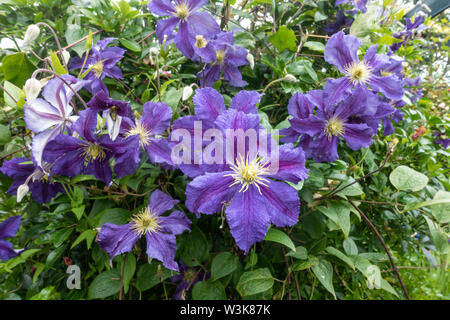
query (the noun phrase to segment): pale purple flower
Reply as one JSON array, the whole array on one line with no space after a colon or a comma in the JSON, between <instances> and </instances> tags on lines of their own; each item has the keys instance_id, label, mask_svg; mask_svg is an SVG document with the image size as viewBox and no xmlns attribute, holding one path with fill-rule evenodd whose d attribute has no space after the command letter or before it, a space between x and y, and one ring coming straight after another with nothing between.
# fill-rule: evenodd
<instances>
[{"instance_id":1,"label":"pale purple flower","mask_svg":"<svg viewBox=\"0 0 450 320\"><path fill-rule=\"evenodd\" d=\"M14 237L20 228L21 216L17 215L18 216L13 216L7 219L0 223L0 260L6 261L17 256L19 251L14 250L13 246L11 242L5 240L6 238L10 238Z\"/></svg>"}]
</instances>

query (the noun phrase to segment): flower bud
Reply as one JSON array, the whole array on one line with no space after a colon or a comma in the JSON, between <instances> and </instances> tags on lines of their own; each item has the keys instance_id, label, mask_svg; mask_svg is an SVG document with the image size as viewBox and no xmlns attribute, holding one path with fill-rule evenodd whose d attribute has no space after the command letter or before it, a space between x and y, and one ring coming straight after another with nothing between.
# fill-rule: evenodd
<instances>
[{"instance_id":1,"label":"flower bud","mask_svg":"<svg viewBox=\"0 0 450 320\"><path fill-rule=\"evenodd\" d=\"M27 184L23 184L19 186L17 190L17 202L19 203L28 192L29 190L29 188Z\"/></svg>"},{"instance_id":2,"label":"flower bud","mask_svg":"<svg viewBox=\"0 0 450 320\"><path fill-rule=\"evenodd\" d=\"M193 93L193 91L192 86L185 86L183 89L182 101L186 101Z\"/></svg>"},{"instance_id":3,"label":"flower bud","mask_svg":"<svg viewBox=\"0 0 450 320\"><path fill-rule=\"evenodd\" d=\"M254 56L250 53L248 53L246 57L247 60L251 69L254 69Z\"/></svg>"},{"instance_id":4,"label":"flower bud","mask_svg":"<svg viewBox=\"0 0 450 320\"><path fill-rule=\"evenodd\" d=\"M25 94L27 99L27 103L30 104L37 98L42 88L41 82L35 78L31 78L26 81L26 82L24 86Z\"/></svg>"},{"instance_id":5,"label":"flower bud","mask_svg":"<svg viewBox=\"0 0 450 320\"><path fill-rule=\"evenodd\" d=\"M291 74L287 74L283 79L284 81L289 82L298 82L298 80Z\"/></svg>"},{"instance_id":6,"label":"flower bud","mask_svg":"<svg viewBox=\"0 0 450 320\"><path fill-rule=\"evenodd\" d=\"M24 39L24 46L28 46L32 44L32 42L34 42L39 35L40 34L40 30L39 27L33 24L34 25L31 25L27 28Z\"/></svg>"},{"instance_id":7,"label":"flower bud","mask_svg":"<svg viewBox=\"0 0 450 320\"><path fill-rule=\"evenodd\" d=\"M70 59L70 54L67 50L63 50L62 52L62 56L66 64L68 64L68 63Z\"/></svg>"}]
</instances>

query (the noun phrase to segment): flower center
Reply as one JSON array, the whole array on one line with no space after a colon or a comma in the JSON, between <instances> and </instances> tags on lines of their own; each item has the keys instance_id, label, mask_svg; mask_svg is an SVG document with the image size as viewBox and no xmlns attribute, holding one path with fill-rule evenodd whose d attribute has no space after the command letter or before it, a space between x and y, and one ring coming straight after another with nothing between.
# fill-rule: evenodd
<instances>
[{"instance_id":1,"label":"flower center","mask_svg":"<svg viewBox=\"0 0 450 320\"><path fill-rule=\"evenodd\" d=\"M208 42L202 35L197 35L196 37L196 41L194 45L195 47L200 48L205 48Z\"/></svg>"},{"instance_id":2,"label":"flower center","mask_svg":"<svg viewBox=\"0 0 450 320\"><path fill-rule=\"evenodd\" d=\"M186 5L186 3L182 2L175 7L175 11L174 15L182 20L183 20L190 14L189 9Z\"/></svg>"},{"instance_id":3,"label":"flower center","mask_svg":"<svg viewBox=\"0 0 450 320\"><path fill-rule=\"evenodd\" d=\"M225 51L221 50L217 50L216 53L216 63L221 64L224 60L226 54Z\"/></svg>"},{"instance_id":4,"label":"flower center","mask_svg":"<svg viewBox=\"0 0 450 320\"><path fill-rule=\"evenodd\" d=\"M103 72L103 66L104 68L103 61L99 61L93 65L90 66L94 72L96 78L100 78Z\"/></svg>"},{"instance_id":5,"label":"flower center","mask_svg":"<svg viewBox=\"0 0 450 320\"><path fill-rule=\"evenodd\" d=\"M366 83L369 79L371 75L372 69L371 67L367 65L364 61L359 61L361 62L354 62L350 64L346 67L344 72L348 77L353 84L353 85L357 85Z\"/></svg>"},{"instance_id":6,"label":"flower center","mask_svg":"<svg viewBox=\"0 0 450 320\"><path fill-rule=\"evenodd\" d=\"M106 154L104 150L101 146L96 143L88 143L87 145L83 146L84 150L83 155L89 162L92 160L98 160L102 161L106 158Z\"/></svg>"},{"instance_id":7,"label":"flower center","mask_svg":"<svg viewBox=\"0 0 450 320\"><path fill-rule=\"evenodd\" d=\"M128 130L125 135L126 138L130 136L137 135L139 135L140 139L140 143L141 147L144 147L148 145L150 141L151 131L146 128L141 122L137 122L136 126Z\"/></svg>"},{"instance_id":8,"label":"flower center","mask_svg":"<svg viewBox=\"0 0 450 320\"><path fill-rule=\"evenodd\" d=\"M325 132L330 140L332 136L343 136L345 131L344 122L336 117L337 116L334 116L327 121L325 125Z\"/></svg>"},{"instance_id":9,"label":"flower center","mask_svg":"<svg viewBox=\"0 0 450 320\"><path fill-rule=\"evenodd\" d=\"M267 187L269 186L265 183L269 183L269 181L261 176L268 174L269 171L266 162L262 162L261 158L255 157L252 161L248 161L248 153L245 161L241 155L240 160L236 159L236 165L231 165L231 169L235 172L234 173L225 175L234 177L234 183L230 185L230 187L237 184L241 184L241 188L238 192L243 192L247 191L250 185L254 184L257 189L261 193L259 184Z\"/></svg>"},{"instance_id":10,"label":"flower center","mask_svg":"<svg viewBox=\"0 0 450 320\"><path fill-rule=\"evenodd\" d=\"M141 237L148 232L151 233L156 232L160 230L160 217L155 214L148 208L143 210L138 214L133 216L131 220L132 223L130 227L137 235Z\"/></svg>"},{"instance_id":11,"label":"flower center","mask_svg":"<svg viewBox=\"0 0 450 320\"><path fill-rule=\"evenodd\" d=\"M196 274L195 270L191 269L189 269L184 272L184 280L190 283L193 281L194 281Z\"/></svg>"}]
</instances>

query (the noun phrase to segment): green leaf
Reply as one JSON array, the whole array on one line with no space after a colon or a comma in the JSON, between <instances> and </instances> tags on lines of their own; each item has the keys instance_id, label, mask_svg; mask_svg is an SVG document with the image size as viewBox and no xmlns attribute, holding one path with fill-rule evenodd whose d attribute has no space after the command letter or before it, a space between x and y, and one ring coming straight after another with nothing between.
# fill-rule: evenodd
<instances>
[{"instance_id":1,"label":"green leaf","mask_svg":"<svg viewBox=\"0 0 450 320\"><path fill-rule=\"evenodd\" d=\"M239 258L234 255L228 252L222 252L215 257L212 263L211 268L211 280L215 281L216 280L226 276L231 273L238 268L239 264Z\"/></svg>"},{"instance_id":2,"label":"green leaf","mask_svg":"<svg viewBox=\"0 0 450 320\"><path fill-rule=\"evenodd\" d=\"M60 293L56 291L56 290L53 286L49 286L49 287L44 288L37 294L29 298L29 300L59 300L60 298Z\"/></svg>"},{"instance_id":3,"label":"green leaf","mask_svg":"<svg viewBox=\"0 0 450 320\"><path fill-rule=\"evenodd\" d=\"M333 281L333 272L332 265L327 261L323 260L319 260L318 264L311 267L313 272L319 281L334 297L336 300L336 297L334 289L332 279Z\"/></svg>"},{"instance_id":4,"label":"green leaf","mask_svg":"<svg viewBox=\"0 0 450 320\"><path fill-rule=\"evenodd\" d=\"M102 273L97 276L93 281L89 287L88 294L88 299L100 299L108 297L117 293L120 291L121 275L119 271L115 269L109 270Z\"/></svg>"},{"instance_id":5,"label":"green leaf","mask_svg":"<svg viewBox=\"0 0 450 320\"><path fill-rule=\"evenodd\" d=\"M329 203L329 207L320 206L316 208L331 220L340 227L344 234L345 238L347 238L349 234L350 228L350 209L346 206L339 203L339 202L334 201Z\"/></svg>"},{"instance_id":6,"label":"green leaf","mask_svg":"<svg viewBox=\"0 0 450 320\"><path fill-rule=\"evenodd\" d=\"M56 53L52 51L50 51L50 57L52 66L57 75L62 75L68 73L61 63Z\"/></svg>"},{"instance_id":7,"label":"green leaf","mask_svg":"<svg viewBox=\"0 0 450 320\"><path fill-rule=\"evenodd\" d=\"M378 25L377 25L379 13L379 5L368 5L366 13L357 15L355 19L350 28L350 34L357 37L362 38L366 36L371 34L372 31L378 29Z\"/></svg>"},{"instance_id":8,"label":"green leaf","mask_svg":"<svg viewBox=\"0 0 450 320\"><path fill-rule=\"evenodd\" d=\"M35 67L28 59L24 52L20 52L15 54L5 56L2 61L1 68L4 74L4 79L12 83L20 88L25 84L26 80L30 78L35 68Z\"/></svg>"},{"instance_id":9,"label":"green leaf","mask_svg":"<svg viewBox=\"0 0 450 320\"><path fill-rule=\"evenodd\" d=\"M344 252L345 251L347 255L357 255L358 253L358 249L353 239L349 238L348 238L343 241Z\"/></svg>"},{"instance_id":10,"label":"green leaf","mask_svg":"<svg viewBox=\"0 0 450 320\"><path fill-rule=\"evenodd\" d=\"M124 281L123 279L124 287L124 293L127 293L131 279L133 278L136 268L136 258L133 253L128 253L126 256L124 274Z\"/></svg>"},{"instance_id":11,"label":"green leaf","mask_svg":"<svg viewBox=\"0 0 450 320\"><path fill-rule=\"evenodd\" d=\"M243 273L239 280L239 281L236 287L237 290L241 296L247 296L263 292L269 289L274 285L274 281L270 272L268 268L261 268L256 270Z\"/></svg>"},{"instance_id":12,"label":"green leaf","mask_svg":"<svg viewBox=\"0 0 450 320\"><path fill-rule=\"evenodd\" d=\"M287 256L291 256L297 259L299 259L303 260L307 259L307 250L305 247L301 246L297 246L295 251L292 251L286 254Z\"/></svg>"},{"instance_id":13,"label":"green leaf","mask_svg":"<svg viewBox=\"0 0 450 320\"><path fill-rule=\"evenodd\" d=\"M113 208L111 209L107 209L103 211L103 212L99 214L100 218L99 223L98 221L97 227L100 227L107 222L119 225L128 223L130 218L130 214L127 210L120 208Z\"/></svg>"},{"instance_id":14,"label":"green leaf","mask_svg":"<svg viewBox=\"0 0 450 320\"><path fill-rule=\"evenodd\" d=\"M165 268L159 263L154 261L150 264L145 264L140 267L137 274L136 287L139 291L144 291L149 289L160 283L166 279L177 274L177 272Z\"/></svg>"},{"instance_id":15,"label":"green leaf","mask_svg":"<svg viewBox=\"0 0 450 320\"><path fill-rule=\"evenodd\" d=\"M423 189L427 185L428 181L428 177L419 172L416 171L406 166L402 165L394 169L389 176L390 182L399 190L409 190L414 192Z\"/></svg>"},{"instance_id":16,"label":"green leaf","mask_svg":"<svg viewBox=\"0 0 450 320\"><path fill-rule=\"evenodd\" d=\"M312 258L305 261L297 261L292 264L291 269L294 271L299 271L307 269L312 267L313 266L318 264L319 262L320 261L316 258Z\"/></svg>"},{"instance_id":17,"label":"green leaf","mask_svg":"<svg viewBox=\"0 0 450 320\"><path fill-rule=\"evenodd\" d=\"M384 279L382 277L381 282L381 289L382 289L394 295L399 298L401 298L400 297L393 287Z\"/></svg>"},{"instance_id":18,"label":"green leaf","mask_svg":"<svg viewBox=\"0 0 450 320\"><path fill-rule=\"evenodd\" d=\"M196 283L192 290L192 294L193 300L225 300L227 299L223 285L219 282L207 281L203 281Z\"/></svg>"},{"instance_id":19,"label":"green leaf","mask_svg":"<svg viewBox=\"0 0 450 320\"><path fill-rule=\"evenodd\" d=\"M17 102L17 105L14 101L5 91L3 95L5 102L6 105L11 107L14 108L20 105L19 101L25 101L23 100L25 96L23 91L19 88L10 82L5 80L3 85L4 87L11 95Z\"/></svg>"},{"instance_id":20,"label":"green leaf","mask_svg":"<svg viewBox=\"0 0 450 320\"><path fill-rule=\"evenodd\" d=\"M0 145L4 145L10 141L11 139L11 133L8 127L9 126L7 126L0 124Z\"/></svg>"},{"instance_id":21,"label":"green leaf","mask_svg":"<svg viewBox=\"0 0 450 320\"><path fill-rule=\"evenodd\" d=\"M302 46L304 47L314 51L320 52L324 52L325 48L325 46L323 43L316 41L308 41Z\"/></svg>"},{"instance_id":22,"label":"green leaf","mask_svg":"<svg viewBox=\"0 0 450 320\"><path fill-rule=\"evenodd\" d=\"M295 246L291 239L282 231L277 229L271 228L267 233L264 239L264 240L269 241L276 242L284 245L289 248L293 251L295 252L296 250Z\"/></svg>"},{"instance_id":23,"label":"green leaf","mask_svg":"<svg viewBox=\"0 0 450 320\"><path fill-rule=\"evenodd\" d=\"M134 52L141 52L142 49L140 45L136 42L131 40L125 39L119 39L120 43L126 48Z\"/></svg>"},{"instance_id":24,"label":"green leaf","mask_svg":"<svg viewBox=\"0 0 450 320\"><path fill-rule=\"evenodd\" d=\"M47 270L59 259L66 249L68 245L68 244L61 246L49 253L46 260L46 270Z\"/></svg>"},{"instance_id":25,"label":"green leaf","mask_svg":"<svg viewBox=\"0 0 450 320\"><path fill-rule=\"evenodd\" d=\"M73 248L84 240L86 239L87 247L89 249L90 249L93 239L94 239L97 232L96 230L85 230L85 231L81 233L78 237L72 244L71 249Z\"/></svg>"},{"instance_id":26,"label":"green leaf","mask_svg":"<svg viewBox=\"0 0 450 320\"><path fill-rule=\"evenodd\" d=\"M405 212L411 210L417 209L422 207L429 206L432 214L437 221L442 224L450 222L450 192L439 190L435 195L433 199L425 201L419 202L408 203L404 208L402 212Z\"/></svg>"},{"instance_id":27,"label":"green leaf","mask_svg":"<svg viewBox=\"0 0 450 320\"><path fill-rule=\"evenodd\" d=\"M177 244L180 244L179 249L180 257L187 266L192 267L200 265L208 258L209 246L206 238L203 232L197 227L193 227L191 233L186 233L181 237L181 241L177 241Z\"/></svg>"},{"instance_id":28,"label":"green leaf","mask_svg":"<svg viewBox=\"0 0 450 320\"><path fill-rule=\"evenodd\" d=\"M350 258L346 255L337 249L333 247L327 247L326 250L328 253L336 257L344 262L348 265L354 270L355 270L355 267L353 262L351 258Z\"/></svg>"},{"instance_id":29,"label":"green leaf","mask_svg":"<svg viewBox=\"0 0 450 320\"><path fill-rule=\"evenodd\" d=\"M290 29L285 26L281 26L276 33L272 35L269 37L269 41L276 47L279 52L281 52L286 49L288 49L293 52L295 52L297 48L297 40L294 31Z\"/></svg>"}]
</instances>

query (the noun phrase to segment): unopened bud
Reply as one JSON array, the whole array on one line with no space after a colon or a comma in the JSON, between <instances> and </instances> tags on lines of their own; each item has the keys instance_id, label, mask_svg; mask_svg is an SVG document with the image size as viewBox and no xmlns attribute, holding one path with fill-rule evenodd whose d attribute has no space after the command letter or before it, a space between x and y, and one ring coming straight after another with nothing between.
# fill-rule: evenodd
<instances>
[{"instance_id":1,"label":"unopened bud","mask_svg":"<svg viewBox=\"0 0 450 320\"><path fill-rule=\"evenodd\" d=\"M254 69L254 56L250 53L248 53L246 57L246 59L248 62L251 69Z\"/></svg>"},{"instance_id":2,"label":"unopened bud","mask_svg":"<svg viewBox=\"0 0 450 320\"><path fill-rule=\"evenodd\" d=\"M185 86L183 89L182 101L185 101L190 98L193 93L193 91L192 86Z\"/></svg>"},{"instance_id":3,"label":"unopened bud","mask_svg":"<svg viewBox=\"0 0 450 320\"><path fill-rule=\"evenodd\" d=\"M28 192L29 190L29 188L27 184L23 184L19 186L17 190L17 202L19 203Z\"/></svg>"},{"instance_id":4,"label":"unopened bud","mask_svg":"<svg viewBox=\"0 0 450 320\"><path fill-rule=\"evenodd\" d=\"M154 47L152 48L150 48L149 53L152 55L158 55L159 53L159 49Z\"/></svg>"},{"instance_id":5,"label":"unopened bud","mask_svg":"<svg viewBox=\"0 0 450 320\"><path fill-rule=\"evenodd\" d=\"M24 46L28 46L32 44L32 42L34 42L39 35L40 34L40 30L39 27L33 24L34 25L31 25L27 28L24 39Z\"/></svg>"},{"instance_id":6,"label":"unopened bud","mask_svg":"<svg viewBox=\"0 0 450 320\"><path fill-rule=\"evenodd\" d=\"M35 78L31 78L26 81L26 82L24 86L25 94L27 99L27 103L30 104L37 98L42 88L41 82Z\"/></svg>"},{"instance_id":7,"label":"unopened bud","mask_svg":"<svg viewBox=\"0 0 450 320\"><path fill-rule=\"evenodd\" d=\"M289 82L298 82L298 81L293 75L289 74L287 74L283 79L284 81Z\"/></svg>"},{"instance_id":8,"label":"unopened bud","mask_svg":"<svg viewBox=\"0 0 450 320\"><path fill-rule=\"evenodd\" d=\"M62 56L66 64L69 62L70 58L70 54L67 50L63 50L62 52Z\"/></svg>"}]
</instances>

